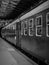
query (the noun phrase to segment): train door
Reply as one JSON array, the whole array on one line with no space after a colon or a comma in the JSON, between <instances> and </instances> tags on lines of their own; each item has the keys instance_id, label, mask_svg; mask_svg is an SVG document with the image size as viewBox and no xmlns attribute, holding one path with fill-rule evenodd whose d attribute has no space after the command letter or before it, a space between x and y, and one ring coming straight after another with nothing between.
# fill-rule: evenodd
<instances>
[{"instance_id":1,"label":"train door","mask_svg":"<svg viewBox=\"0 0 49 65\"><path fill-rule=\"evenodd\" d=\"M21 47L21 22L17 22L16 25L16 45L17 47Z\"/></svg>"}]
</instances>

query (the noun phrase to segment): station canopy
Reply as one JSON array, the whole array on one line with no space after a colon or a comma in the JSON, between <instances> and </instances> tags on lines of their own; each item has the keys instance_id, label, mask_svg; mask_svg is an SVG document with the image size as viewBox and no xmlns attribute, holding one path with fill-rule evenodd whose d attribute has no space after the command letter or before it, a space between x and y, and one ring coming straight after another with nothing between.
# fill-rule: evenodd
<instances>
[{"instance_id":1,"label":"station canopy","mask_svg":"<svg viewBox=\"0 0 49 65\"><path fill-rule=\"evenodd\" d=\"M0 0L0 27L1 27L8 24L13 20L19 16L23 13L27 11L27 10L31 8L35 5L42 1L45 1L43 0Z\"/></svg>"},{"instance_id":2,"label":"station canopy","mask_svg":"<svg viewBox=\"0 0 49 65\"><path fill-rule=\"evenodd\" d=\"M31 7L29 6L33 6L33 5L38 3L40 0L35 1L37 0L0 0L0 19L13 19L18 16L23 12L29 8Z\"/></svg>"},{"instance_id":3,"label":"station canopy","mask_svg":"<svg viewBox=\"0 0 49 65\"><path fill-rule=\"evenodd\" d=\"M0 17L3 18L10 14L15 8L18 4L20 1L21 0L0 0Z\"/></svg>"}]
</instances>

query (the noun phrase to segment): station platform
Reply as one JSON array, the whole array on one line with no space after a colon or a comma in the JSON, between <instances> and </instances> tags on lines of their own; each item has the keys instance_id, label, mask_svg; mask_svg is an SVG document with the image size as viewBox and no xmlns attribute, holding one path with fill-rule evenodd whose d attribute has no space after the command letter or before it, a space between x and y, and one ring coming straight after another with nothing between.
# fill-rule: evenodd
<instances>
[{"instance_id":1,"label":"station platform","mask_svg":"<svg viewBox=\"0 0 49 65\"><path fill-rule=\"evenodd\" d=\"M1 37L0 40L0 65L39 65L37 64L33 61L28 58L27 56L23 55L20 51L16 49L12 46L9 44L7 43L9 42L4 41Z\"/></svg>"}]
</instances>

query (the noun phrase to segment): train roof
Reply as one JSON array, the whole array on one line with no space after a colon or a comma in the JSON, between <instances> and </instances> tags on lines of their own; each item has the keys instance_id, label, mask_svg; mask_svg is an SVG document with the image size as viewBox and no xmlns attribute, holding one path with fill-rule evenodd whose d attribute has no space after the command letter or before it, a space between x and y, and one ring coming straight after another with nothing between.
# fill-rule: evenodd
<instances>
[{"instance_id":1,"label":"train roof","mask_svg":"<svg viewBox=\"0 0 49 65\"><path fill-rule=\"evenodd\" d=\"M37 7L33 9L27 13L20 17L20 21L21 20L25 19L29 17L42 11L48 8L49 8L49 0L46 1L42 3L42 4Z\"/></svg>"},{"instance_id":2,"label":"train roof","mask_svg":"<svg viewBox=\"0 0 49 65\"><path fill-rule=\"evenodd\" d=\"M39 3L34 5L29 8L27 8L29 9L25 11L20 14L19 17L20 17L32 10L37 7L43 3L47 1L48 0L40 0Z\"/></svg>"}]
</instances>

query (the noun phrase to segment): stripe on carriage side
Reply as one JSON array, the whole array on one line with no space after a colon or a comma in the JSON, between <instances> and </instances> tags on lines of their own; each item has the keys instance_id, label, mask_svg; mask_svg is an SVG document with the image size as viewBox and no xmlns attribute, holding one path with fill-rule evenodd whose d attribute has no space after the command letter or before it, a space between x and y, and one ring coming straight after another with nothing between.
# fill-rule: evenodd
<instances>
[{"instance_id":1,"label":"stripe on carriage side","mask_svg":"<svg viewBox=\"0 0 49 65\"><path fill-rule=\"evenodd\" d=\"M19 22L19 19L17 19L15 20L11 23L3 28L4 29L16 23L17 22Z\"/></svg>"}]
</instances>

